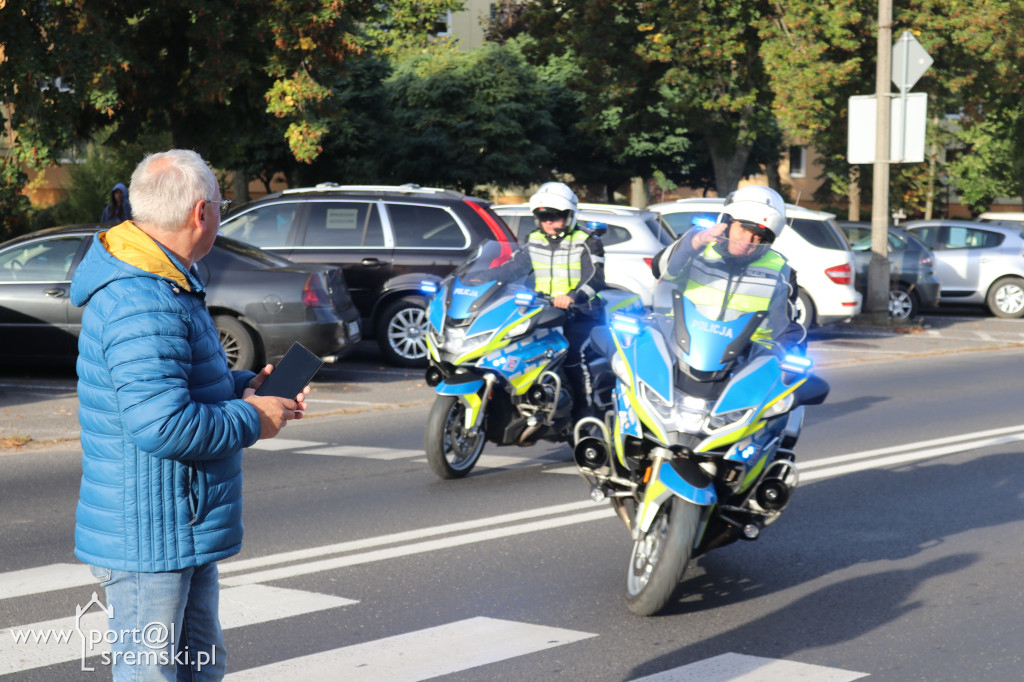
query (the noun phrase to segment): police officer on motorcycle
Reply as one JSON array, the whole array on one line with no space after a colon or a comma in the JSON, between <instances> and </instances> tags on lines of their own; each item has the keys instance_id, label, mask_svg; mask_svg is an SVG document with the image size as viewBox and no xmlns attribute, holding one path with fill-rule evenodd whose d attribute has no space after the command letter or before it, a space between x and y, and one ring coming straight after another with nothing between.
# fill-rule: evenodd
<instances>
[{"instance_id":1,"label":"police officer on motorcycle","mask_svg":"<svg viewBox=\"0 0 1024 682\"><path fill-rule=\"evenodd\" d=\"M701 314L712 319L728 321L750 312L764 311L768 313L752 339L765 348L805 351L806 330L795 319L797 292L796 275L782 255L770 248L785 226L785 203L778 193L766 186L750 185L739 189L729 195L715 226L692 229L656 255L652 264L653 275L659 279L671 260L686 258L690 261L683 270L688 280L680 288Z\"/></svg>"},{"instance_id":2,"label":"police officer on motorcycle","mask_svg":"<svg viewBox=\"0 0 1024 682\"><path fill-rule=\"evenodd\" d=\"M590 399L585 354L588 338L593 327L603 322L603 311L596 295L604 286L604 249L599 237L578 225L578 198L567 185L557 182L549 182L542 185L529 201L536 227L528 236L526 245L535 275L535 290L551 297L554 306L567 311L565 334L570 345L568 358L564 366L573 396L573 421L589 414Z\"/></svg>"}]
</instances>

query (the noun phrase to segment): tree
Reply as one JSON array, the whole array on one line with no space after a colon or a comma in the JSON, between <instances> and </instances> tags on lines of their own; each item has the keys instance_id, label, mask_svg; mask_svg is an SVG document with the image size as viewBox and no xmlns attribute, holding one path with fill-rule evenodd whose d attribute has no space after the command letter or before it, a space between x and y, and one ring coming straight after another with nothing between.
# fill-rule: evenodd
<instances>
[{"instance_id":1,"label":"tree","mask_svg":"<svg viewBox=\"0 0 1024 682\"><path fill-rule=\"evenodd\" d=\"M170 0L154 0L143 5L116 0L94 3L60 0L33 2L11 0L1 7L0 40L7 58L0 61L0 113L11 130L8 152L0 166L0 208L5 226L22 230L28 202L19 194L26 181L25 169L39 169L58 160L64 150L89 139L97 130L115 124L117 141L131 141L151 130L170 131L174 146L196 149L214 165L270 176L275 169L293 173L296 163L312 163L326 146L337 146L337 139L360 140L366 137L346 108L353 98L345 86L375 50L383 53L402 45L428 44L428 33L447 10L461 8L461 0L396 0L385 4L366 0L344 3L322 0L198 0L185 4Z\"/></svg>"},{"instance_id":2,"label":"tree","mask_svg":"<svg viewBox=\"0 0 1024 682\"><path fill-rule=\"evenodd\" d=\"M392 161L388 174L393 181L456 187L469 194L477 184L491 183L504 187L527 184L542 179L551 156L548 145L554 138L555 128L544 96L546 89L513 45L489 44L477 51L464 52L453 49L406 53L386 83L387 100L392 113L393 126L390 130Z\"/></svg>"},{"instance_id":3,"label":"tree","mask_svg":"<svg viewBox=\"0 0 1024 682\"><path fill-rule=\"evenodd\" d=\"M507 11L500 16L503 25L491 27L495 36L517 33L521 28L511 22L518 16L529 38L520 40L529 61L548 75L550 82L572 93L573 101L558 109L563 140L557 166L557 172L569 175L579 183L600 183L613 188L635 176L651 177L659 173L667 179L682 180L689 166L686 156L690 143L684 123L667 107L656 87L661 66L636 54L641 35L637 30L642 18L639 4L622 0L540 0L527 4L522 13Z\"/></svg>"}]
</instances>

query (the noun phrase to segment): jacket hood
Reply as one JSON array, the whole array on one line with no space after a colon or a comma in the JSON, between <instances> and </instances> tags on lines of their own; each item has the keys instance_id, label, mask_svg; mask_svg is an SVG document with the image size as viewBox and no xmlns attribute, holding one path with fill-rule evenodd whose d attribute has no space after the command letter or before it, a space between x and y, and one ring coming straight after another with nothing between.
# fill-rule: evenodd
<instances>
[{"instance_id":1,"label":"jacket hood","mask_svg":"<svg viewBox=\"0 0 1024 682\"><path fill-rule=\"evenodd\" d=\"M128 199L128 191L126 186L122 183L116 183L112 188L110 193L113 198L113 192L119 189L122 191L124 199Z\"/></svg>"},{"instance_id":2,"label":"jacket hood","mask_svg":"<svg viewBox=\"0 0 1024 682\"><path fill-rule=\"evenodd\" d=\"M131 221L126 221L108 230L94 235L93 242L76 271L71 284L70 295L72 304L79 307L85 305L95 293L114 281L128 278L145 277L164 280L172 287L178 287L187 291L201 292L206 288L195 273L186 269L182 263Z\"/></svg>"}]
</instances>

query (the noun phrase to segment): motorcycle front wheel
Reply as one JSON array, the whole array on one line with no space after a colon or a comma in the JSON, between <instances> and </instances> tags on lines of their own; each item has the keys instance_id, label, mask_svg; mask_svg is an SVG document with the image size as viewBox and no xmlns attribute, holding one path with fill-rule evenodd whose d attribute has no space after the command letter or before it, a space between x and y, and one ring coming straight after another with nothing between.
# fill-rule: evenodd
<instances>
[{"instance_id":1,"label":"motorcycle front wheel","mask_svg":"<svg viewBox=\"0 0 1024 682\"><path fill-rule=\"evenodd\" d=\"M638 540L634 542L627 579L627 605L632 612L642 616L650 616L659 612L670 600L679 585L693 549L700 523L701 507L678 497L674 497L660 508L648 532Z\"/></svg>"},{"instance_id":2,"label":"motorcycle front wheel","mask_svg":"<svg viewBox=\"0 0 1024 682\"><path fill-rule=\"evenodd\" d=\"M439 396L433 405L428 417L425 434L425 449L428 462L433 472L440 478L451 479L464 477L470 472L478 460L485 443L483 424L475 436L470 436L465 426L465 404L454 396Z\"/></svg>"}]
</instances>

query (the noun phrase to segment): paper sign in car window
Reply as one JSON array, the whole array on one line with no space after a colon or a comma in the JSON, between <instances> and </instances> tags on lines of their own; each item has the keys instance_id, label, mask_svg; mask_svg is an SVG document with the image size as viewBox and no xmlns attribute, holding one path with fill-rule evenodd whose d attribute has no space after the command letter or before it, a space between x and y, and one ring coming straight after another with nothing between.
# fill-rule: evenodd
<instances>
[{"instance_id":1,"label":"paper sign in car window","mask_svg":"<svg viewBox=\"0 0 1024 682\"><path fill-rule=\"evenodd\" d=\"M359 229L358 216L358 209L352 208L332 208L327 210L326 217L325 226L327 230L338 230L353 231Z\"/></svg>"}]
</instances>

